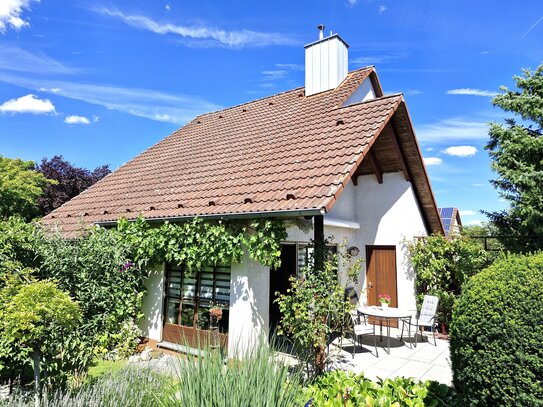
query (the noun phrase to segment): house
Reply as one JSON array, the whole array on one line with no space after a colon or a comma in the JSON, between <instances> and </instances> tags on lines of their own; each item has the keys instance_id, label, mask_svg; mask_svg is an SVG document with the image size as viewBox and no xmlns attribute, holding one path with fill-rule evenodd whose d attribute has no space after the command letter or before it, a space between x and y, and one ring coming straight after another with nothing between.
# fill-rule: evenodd
<instances>
[{"instance_id":1,"label":"house","mask_svg":"<svg viewBox=\"0 0 543 407\"><path fill-rule=\"evenodd\" d=\"M140 213L151 222L180 222L194 217L215 218L274 218L284 220L289 236L282 246L282 264L280 270L272 270L254 262L245 254L242 263L207 267L192 275L184 275L181 265L157 264L147 282L148 292L144 306L145 320L142 328L152 342L168 347L183 334L188 335L206 327L197 324L198 317L212 301L224 303L225 310L222 332L227 338L229 350L248 344L278 322L279 316L273 301L275 292L287 289L289 279L307 259L308 244L313 237L320 241L326 234L357 249L365 264L357 291L366 288L368 304L377 304L377 293L389 293L392 298L392 306L415 309L413 274L409 268L404 247L405 239L444 231L403 94L384 95L375 68L368 67L348 72L348 44L337 34L324 38L321 31L319 40L305 46L305 86L219 111L200 115L46 217L43 222L60 224L66 233L72 233L83 224L110 225L122 216L134 220ZM200 286L214 286L212 297L201 297Z\"/></svg>"},{"instance_id":2,"label":"house","mask_svg":"<svg viewBox=\"0 0 543 407\"><path fill-rule=\"evenodd\" d=\"M441 220L444 228L445 236L456 236L460 235L461 230L462 226L462 222L458 208L450 207L444 208L438 208Z\"/></svg>"}]
</instances>

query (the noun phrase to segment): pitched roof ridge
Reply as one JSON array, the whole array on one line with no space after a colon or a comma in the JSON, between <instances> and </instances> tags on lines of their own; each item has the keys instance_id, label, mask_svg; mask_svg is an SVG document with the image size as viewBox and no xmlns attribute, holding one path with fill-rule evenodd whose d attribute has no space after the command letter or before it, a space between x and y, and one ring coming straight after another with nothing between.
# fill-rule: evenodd
<instances>
[{"instance_id":1,"label":"pitched roof ridge","mask_svg":"<svg viewBox=\"0 0 543 407\"><path fill-rule=\"evenodd\" d=\"M195 119L222 112L237 108L257 102L287 94L288 93L300 91L305 89L305 86L300 86L295 88L277 93L272 95L265 96L260 98L245 102L214 111L203 113L195 117L192 121L196 120ZM345 78L336 88L327 90L319 93L332 92L342 87L347 81L351 77L355 74L362 71L370 69L371 70L375 70L375 66L371 65L353 70L347 73L347 75Z\"/></svg>"}]
</instances>

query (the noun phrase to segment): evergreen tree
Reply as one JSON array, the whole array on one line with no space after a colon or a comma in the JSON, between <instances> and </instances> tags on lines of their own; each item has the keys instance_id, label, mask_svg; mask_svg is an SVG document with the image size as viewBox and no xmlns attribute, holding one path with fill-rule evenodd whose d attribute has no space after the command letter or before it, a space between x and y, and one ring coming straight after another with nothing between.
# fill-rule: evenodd
<instances>
[{"instance_id":1,"label":"evergreen tree","mask_svg":"<svg viewBox=\"0 0 543 407\"><path fill-rule=\"evenodd\" d=\"M502 242L508 250L522 252L543 249L543 64L534 71L524 69L521 76L514 76L517 89L511 90L501 87L503 93L493 98L492 103L507 112L513 113L516 117L506 119L505 125L492 123L489 130L490 140L486 147L492 160L491 167L498 177L490 182L509 203L509 208L503 211L486 213L503 237Z\"/></svg>"}]
</instances>

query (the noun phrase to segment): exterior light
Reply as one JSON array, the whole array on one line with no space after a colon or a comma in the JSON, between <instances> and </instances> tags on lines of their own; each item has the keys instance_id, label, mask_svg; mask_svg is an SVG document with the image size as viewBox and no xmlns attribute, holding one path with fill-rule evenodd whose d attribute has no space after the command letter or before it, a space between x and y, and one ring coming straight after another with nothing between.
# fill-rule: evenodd
<instances>
[{"instance_id":1,"label":"exterior light","mask_svg":"<svg viewBox=\"0 0 543 407\"><path fill-rule=\"evenodd\" d=\"M350 246L347 251L350 256L355 257L359 255L360 254L360 250L359 248L355 246Z\"/></svg>"}]
</instances>

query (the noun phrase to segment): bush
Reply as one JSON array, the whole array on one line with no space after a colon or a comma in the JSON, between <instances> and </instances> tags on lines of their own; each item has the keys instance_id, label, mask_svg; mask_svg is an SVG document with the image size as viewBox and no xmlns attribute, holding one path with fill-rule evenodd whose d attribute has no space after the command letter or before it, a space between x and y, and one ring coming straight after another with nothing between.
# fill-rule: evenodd
<instances>
[{"instance_id":1,"label":"bush","mask_svg":"<svg viewBox=\"0 0 543 407\"><path fill-rule=\"evenodd\" d=\"M493 265L470 279L465 286L454 310L451 328L451 355L454 385L464 405L521 405L526 406L543 405L543 345L543 252L533 255L510 255L501 257Z\"/></svg>"},{"instance_id":2,"label":"bush","mask_svg":"<svg viewBox=\"0 0 543 407\"><path fill-rule=\"evenodd\" d=\"M431 381L420 382L413 379L400 377L393 379L378 380L374 382L366 378L361 374L357 375L351 372L336 370L319 377L312 385L304 389L298 405L307 405L313 407L372 406L430 406L434 407L443 406L450 406L454 404L454 391L446 385Z\"/></svg>"},{"instance_id":3,"label":"bush","mask_svg":"<svg viewBox=\"0 0 543 407\"><path fill-rule=\"evenodd\" d=\"M461 291L462 285L470 276L474 275L490 264L490 258L479 243L466 237L460 237L449 239L441 235L432 235L408 244L410 260L415 270L416 276L415 281L418 306L422 304L424 295L436 295L439 299L439 305L437 317L438 321L446 327L449 325L454 304Z\"/></svg>"}]
</instances>

